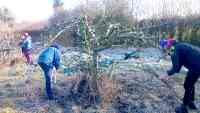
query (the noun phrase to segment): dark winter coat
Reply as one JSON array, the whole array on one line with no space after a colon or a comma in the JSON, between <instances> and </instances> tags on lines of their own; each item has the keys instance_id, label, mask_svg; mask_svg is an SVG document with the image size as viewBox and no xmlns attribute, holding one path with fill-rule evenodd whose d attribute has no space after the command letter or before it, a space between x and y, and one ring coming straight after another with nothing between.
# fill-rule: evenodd
<instances>
[{"instance_id":1,"label":"dark winter coat","mask_svg":"<svg viewBox=\"0 0 200 113\"><path fill-rule=\"evenodd\" d=\"M182 66L186 67L188 70L192 72L198 74L196 75L200 75L200 48L196 47L186 43L176 43L174 46L174 51L172 55L171 56L172 64L173 64L172 68L168 71L167 72L169 76L170 76L176 73L180 73L179 72Z\"/></svg>"}]
</instances>

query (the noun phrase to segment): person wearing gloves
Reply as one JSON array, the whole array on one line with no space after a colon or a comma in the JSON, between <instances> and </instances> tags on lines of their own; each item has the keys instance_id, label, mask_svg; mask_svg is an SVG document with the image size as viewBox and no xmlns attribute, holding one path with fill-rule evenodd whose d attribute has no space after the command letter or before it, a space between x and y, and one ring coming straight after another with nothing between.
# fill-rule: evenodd
<instances>
[{"instance_id":1,"label":"person wearing gloves","mask_svg":"<svg viewBox=\"0 0 200 113\"><path fill-rule=\"evenodd\" d=\"M53 99L53 95L51 87L51 78L53 75L52 76L55 67L56 71L57 70L59 69L60 63L60 59L61 55L60 57L59 45L57 44L52 44L51 46L42 51L43 52L39 55L38 62L38 63L43 71L45 76L46 88L46 93L48 97L48 99L52 100Z\"/></svg>"},{"instance_id":2,"label":"person wearing gloves","mask_svg":"<svg viewBox=\"0 0 200 113\"><path fill-rule=\"evenodd\" d=\"M188 69L187 75L185 79L184 85L185 93L183 98L183 102L181 106L176 108L175 111L177 113L187 113L188 111L187 107L188 108L193 110L197 110L197 108L194 103L195 91L195 84L197 81L200 75L200 48L194 46L190 44L184 43L180 43L176 42L172 43L171 41L171 45L168 47L170 48L174 47L173 52L169 55L171 55L172 67L171 69L167 71L168 77L167 75L161 76L160 77L161 80L168 80L170 76L174 75L175 73L179 73L181 69L182 65L183 66Z\"/></svg>"}]
</instances>

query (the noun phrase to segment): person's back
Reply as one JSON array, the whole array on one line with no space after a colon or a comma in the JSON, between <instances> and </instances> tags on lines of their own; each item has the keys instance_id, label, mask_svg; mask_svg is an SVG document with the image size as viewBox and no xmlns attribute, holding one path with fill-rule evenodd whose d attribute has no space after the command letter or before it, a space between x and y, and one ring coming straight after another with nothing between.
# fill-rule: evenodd
<instances>
[{"instance_id":1,"label":"person's back","mask_svg":"<svg viewBox=\"0 0 200 113\"><path fill-rule=\"evenodd\" d=\"M175 45L175 51L176 53L174 54L180 54L178 55L179 59L179 63L180 67L182 65L186 67L187 69L196 73L199 73L200 75L200 59L199 61L200 55L200 48L196 47L186 43L179 43Z\"/></svg>"},{"instance_id":2,"label":"person's back","mask_svg":"<svg viewBox=\"0 0 200 113\"><path fill-rule=\"evenodd\" d=\"M59 56L60 57L58 49L54 47L49 47L45 49L40 55L38 61L39 65L41 63L43 63L51 67L55 66L57 69L57 65L60 63L58 63L60 60Z\"/></svg>"},{"instance_id":3,"label":"person's back","mask_svg":"<svg viewBox=\"0 0 200 113\"><path fill-rule=\"evenodd\" d=\"M26 33L22 36L22 40L19 45L20 45L23 50L30 49L32 49L32 37L27 33Z\"/></svg>"},{"instance_id":4,"label":"person's back","mask_svg":"<svg viewBox=\"0 0 200 113\"><path fill-rule=\"evenodd\" d=\"M42 52L39 57L38 62L38 63L42 63L49 64L53 62L53 59L55 51L56 51L55 48L51 47L50 47L48 48L47 48L43 51Z\"/></svg>"},{"instance_id":5,"label":"person's back","mask_svg":"<svg viewBox=\"0 0 200 113\"><path fill-rule=\"evenodd\" d=\"M27 49L31 49L32 47L32 40L30 36L28 36L24 41L23 48Z\"/></svg>"}]
</instances>

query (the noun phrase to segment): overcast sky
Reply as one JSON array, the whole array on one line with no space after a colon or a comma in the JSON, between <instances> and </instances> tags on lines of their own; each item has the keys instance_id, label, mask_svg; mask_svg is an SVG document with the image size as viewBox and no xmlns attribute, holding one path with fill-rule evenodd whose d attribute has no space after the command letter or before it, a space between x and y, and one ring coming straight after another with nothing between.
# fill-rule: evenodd
<instances>
[{"instance_id":1,"label":"overcast sky","mask_svg":"<svg viewBox=\"0 0 200 113\"><path fill-rule=\"evenodd\" d=\"M13 13L18 21L32 21L43 20L49 17L52 13L53 12L52 7L52 0L0 0L0 7L4 6L5 7L9 8ZM80 3L79 0L63 0L65 4L65 8L72 8L79 4Z\"/></svg>"},{"instance_id":2,"label":"overcast sky","mask_svg":"<svg viewBox=\"0 0 200 113\"><path fill-rule=\"evenodd\" d=\"M19 21L36 21L46 19L51 15L53 11L52 8L52 0L0 0L0 7L4 6L9 8L14 14L18 22ZM138 8L140 11L140 16L146 17L144 16L150 16L161 13L163 11L158 9L163 6L161 2L164 1L167 6L168 11L169 10L174 9L169 7L179 7L174 10L178 13L183 14L188 12L200 12L200 0L136 0L134 1L138 1L140 4ZM79 2L84 0L63 0L65 8L68 9L72 8L81 3ZM185 5L189 5L191 7L190 10L187 9Z\"/></svg>"}]
</instances>

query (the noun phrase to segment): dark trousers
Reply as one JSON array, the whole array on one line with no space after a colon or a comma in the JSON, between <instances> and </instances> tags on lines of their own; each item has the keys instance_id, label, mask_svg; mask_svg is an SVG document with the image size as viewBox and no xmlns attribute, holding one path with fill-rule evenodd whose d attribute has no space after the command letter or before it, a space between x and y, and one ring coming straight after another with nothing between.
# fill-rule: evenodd
<instances>
[{"instance_id":1,"label":"dark trousers","mask_svg":"<svg viewBox=\"0 0 200 113\"><path fill-rule=\"evenodd\" d=\"M51 78L52 74L51 76L53 68L43 63L39 63L40 66L44 72L45 78L46 89L46 93L49 99L50 99L54 96L53 95L51 87Z\"/></svg>"},{"instance_id":2,"label":"dark trousers","mask_svg":"<svg viewBox=\"0 0 200 113\"><path fill-rule=\"evenodd\" d=\"M23 53L26 59L28 64L33 64L32 58L31 54L27 54Z\"/></svg>"},{"instance_id":3,"label":"dark trousers","mask_svg":"<svg viewBox=\"0 0 200 113\"><path fill-rule=\"evenodd\" d=\"M33 64L31 52L31 49L23 49L22 47L22 52L26 59L28 64Z\"/></svg>"},{"instance_id":4,"label":"dark trousers","mask_svg":"<svg viewBox=\"0 0 200 113\"><path fill-rule=\"evenodd\" d=\"M194 72L189 71L187 74L187 76L184 83L185 92L183 100L183 104L186 105L190 104L189 103L194 101L195 95L195 84L197 81L199 77L198 74L192 73Z\"/></svg>"}]
</instances>

